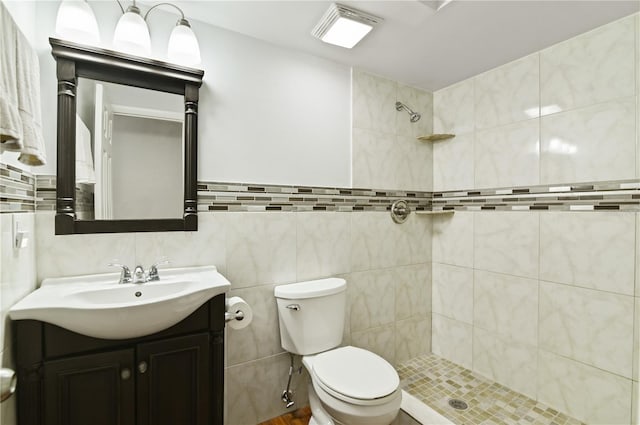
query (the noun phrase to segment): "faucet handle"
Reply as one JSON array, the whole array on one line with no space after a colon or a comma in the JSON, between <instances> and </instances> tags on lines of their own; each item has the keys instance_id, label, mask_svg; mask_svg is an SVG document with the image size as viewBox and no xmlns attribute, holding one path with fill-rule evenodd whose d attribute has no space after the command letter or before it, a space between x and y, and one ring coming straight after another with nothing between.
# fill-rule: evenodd
<instances>
[{"instance_id":1,"label":"faucet handle","mask_svg":"<svg viewBox=\"0 0 640 425\"><path fill-rule=\"evenodd\" d=\"M122 284L126 283L130 283L132 282L132 278L130 270L127 266L122 264L116 263L109 263L108 266L111 267L117 267L121 268L121 273L119 283Z\"/></svg>"},{"instance_id":2,"label":"faucet handle","mask_svg":"<svg viewBox=\"0 0 640 425\"><path fill-rule=\"evenodd\" d=\"M169 264L170 262L167 258L160 260L150 266L148 273L148 280L151 281L156 281L160 279L158 271L158 266L163 265Z\"/></svg>"}]
</instances>

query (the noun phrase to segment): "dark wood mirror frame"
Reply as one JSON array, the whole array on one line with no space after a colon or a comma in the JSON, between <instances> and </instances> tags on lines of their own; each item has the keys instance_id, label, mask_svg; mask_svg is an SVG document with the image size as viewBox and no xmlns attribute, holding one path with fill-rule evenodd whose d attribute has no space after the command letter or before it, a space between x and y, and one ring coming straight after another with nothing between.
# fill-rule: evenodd
<instances>
[{"instance_id":1,"label":"dark wood mirror frame","mask_svg":"<svg viewBox=\"0 0 640 425\"><path fill-rule=\"evenodd\" d=\"M197 217L197 121L199 93L204 71L103 49L51 38L52 53L57 63L58 94L57 99L57 169L55 235L71 234L164 231L196 231L198 226ZM76 157L76 93L78 77L82 77L169 93L183 95L185 108L184 129L184 209L183 218L171 219L77 220L75 211L76 183L75 169Z\"/></svg>"}]
</instances>

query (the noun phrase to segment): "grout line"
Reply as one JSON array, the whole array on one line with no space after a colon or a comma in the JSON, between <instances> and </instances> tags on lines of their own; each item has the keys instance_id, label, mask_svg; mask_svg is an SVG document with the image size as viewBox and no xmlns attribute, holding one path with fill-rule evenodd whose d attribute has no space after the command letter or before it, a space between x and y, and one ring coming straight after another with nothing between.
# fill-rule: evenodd
<instances>
[{"instance_id":1,"label":"grout line","mask_svg":"<svg viewBox=\"0 0 640 425\"><path fill-rule=\"evenodd\" d=\"M594 102L588 104L575 106L556 112L543 115L540 115L540 118L555 117L566 113L579 111L593 107L600 106L612 103L617 103L632 99L637 96L634 92L633 94L629 95L630 94L625 95Z\"/></svg>"},{"instance_id":2,"label":"grout line","mask_svg":"<svg viewBox=\"0 0 640 425\"><path fill-rule=\"evenodd\" d=\"M603 294L607 294L616 296L621 297L631 298L635 298L634 295L627 294L594 288L589 288L572 284L542 279L538 279L540 284L548 284L557 285L578 290L582 290L586 291L595 292Z\"/></svg>"},{"instance_id":3,"label":"grout line","mask_svg":"<svg viewBox=\"0 0 640 425\"><path fill-rule=\"evenodd\" d=\"M636 297L640 297L640 211L636 214L635 227L636 225L635 244L635 259L636 257L635 268L634 295Z\"/></svg>"},{"instance_id":4,"label":"grout line","mask_svg":"<svg viewBox=\"0 0 640 425\"><path fill-rule=\"evenodd\" d=\"M236 363L232 365L225 365L225 370L238 367L239 366L246 366L252 363L257 363L263 361L263 360L272 359L279 356L285 355L288 353L284 350L279 352L255 359L249 360L242 362ZM225 346L227 345L229 344L225 344Z\"/></svg>"},{"instance_id":5,"label":"grout line","mask_svg":"<svg viewBox=\"0 0 640 425\"><path fill-rule=\"evenodd\" d=\"M636 100L636 172L636 177L640 179L640 13L636 13L635 22L635 76L636 92L635 90Z\"/></svg>"},{"instance_id":6,"label":"grout line","mask_svg":"<svg viewBox=\"0 0 640 425\"><path fill-rule=\"evenodd\" d=\"M566 355L559 353L543 348L538 347L538 351L546 352L554 356L562 358L562 359L574 362L586 367L594 369L600 372L620 378L624 379L630 383L634 382L633 381L632 377L625 376L618 373L607 370L595 365L587 363L584 361L570 357Z\"/></svg>"},{"instance_id":7,"label":"grout line","mask_svg":"<svg viewBox=\"0 0 640 425\"><path fill-rule=\"evenodd\" d=\"M538 164L538 185L540 185L542 178L542 120L543 118L541 113L542 103L542 54L538 52L538 115L538 144L537 148Z\"/></svg>"},{"instance_id":8,"label":"grout line","mask_svg":"<svg viewBox=\"0 0 640 425\"><path fill-rule=\"evenodd\" d=\"M535 343L536 351L535 395L535 399L539 401L540 395L540 357L539 353L540 347L540 331L541 327L540 318L541 318L540 311L540 301L541 283L540 279L541 259L541 215L538 213L538 278L536 279L537 291L537 312L536 323L537 327L536 344Z\"/></svg>"},{"instance_id":9,"label":"grout line","mask_svg":"<svg viewBox=\"0 0 640 425\"><path fill-rule=\"evenodd\" d=\"M299 211L294 211L294 217L293 215L294 224L295 236L294 234L295 242L294 262L295 266L295 274L296 282L300 282L299 270L298 257L298 253L301 247L299 244L299 237L298 239L299 234L300 220Z\"/></svg>"},{"instance_id":10,"label":"grout line","mask_svg":"<svg viewBox=\"0 0 640 425\"><path fill-rule=\"evenodd\" d=\"M496 274L521 279L534 280L538 280L535 278L529 277L502 272L496 271L480 268L476 268L472 266L462 266L454 264L446 263L447 262L434 261L433 263L447 266L470 270L474 272L478 271L479 272L483 272ZM552 282L555 283L557 282Z\"/></svg>"},{"instance_id":11,"label":"grout line","mask_svg":"<svg viewBox=\"0 0 640 425\"><path fill-rule=\"evenodd\" d=\"M472 335L471 352L472 356L471 369L475 370L476 368L474 352L474 347L476 343L475 338L475 290L476 258L476 254L475 249L477 240L477 234L476 230L477 226L477 220L478 218L477 213L473 213L471 219L471 224L472 244L471 248L472 256L472 279L473 291L474 297L472 301Z\"/></svg>"},{"instance_id":12,"label":"grout line","mask_svg":"<svg viewBox=\"0 0 640 425\"><path fill-rule=\"evenodd\" d=\"M473 137L471 149L472 157L472 182L474 189L476 186L476 146L478 129L477 126L476 105L477 97L477 76L471 79L473 86L473 100L472 104L473 108Z\"/></svg>"}]
</instances>

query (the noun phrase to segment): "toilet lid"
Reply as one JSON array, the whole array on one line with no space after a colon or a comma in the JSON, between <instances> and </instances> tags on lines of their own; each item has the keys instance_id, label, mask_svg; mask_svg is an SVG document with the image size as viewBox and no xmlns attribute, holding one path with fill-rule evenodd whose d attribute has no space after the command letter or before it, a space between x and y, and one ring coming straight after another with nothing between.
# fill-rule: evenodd
<instances>
[{"instance_id":1,"label":"toilet lid","mask_svg":"<svg viewBox=\"0 0 640 425\"><path fill-rule=\"evenodd\" d=\"M327 387L336 392L355 399L370 400L385 397L397 390L400 381L397 372L388 362L381 357L366 350L350 346L346 346L322 353L316 356L313 363L313 371L315 376Z\"/></svg>"}]
</instances>

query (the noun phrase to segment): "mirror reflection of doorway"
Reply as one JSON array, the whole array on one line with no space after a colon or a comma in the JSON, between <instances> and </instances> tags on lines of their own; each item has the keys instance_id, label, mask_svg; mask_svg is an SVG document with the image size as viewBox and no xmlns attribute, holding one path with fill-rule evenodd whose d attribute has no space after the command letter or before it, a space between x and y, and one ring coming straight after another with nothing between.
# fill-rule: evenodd
<instances>
[{"instance_id":1,"label":"mirror reflection of doorway","mask_svg":"<svg viewBox=\"0 0 640 425\"><path fill-rule=\"evenodd\" d=\"M112 122L113 114L110 101L106 97L103 84L96 83L95 86L95 109L94 130L95 134L94 145L94 150L96 182L94 191L95 219L113 219L112 202L111 171Z\"/></svg>"},{"instance_id":2,"label":"mirror reflection of doorway","mask_svg":"<svg viewBox=\"0 0 640 425\"><path fill-rule=\"evenodd\" d=\"M101 158L96 161L95 212L95 219L123 219L180 218L182 214L183 187L183 116L176 112L129 106L112 103L102 83L95 83L95 124L94 158ZM152 184L139 185L135 182L152 182Z\"/></svg>"},{"instance_id":3,"label":"mirror reflection of doorway","mask_svg":"<svg viewBox=\"0 0 640 425\"><path fill-rule=\"evenodd\" d=\"M132 87L125 87L106 82L80 78L78 89L76 144L76 211L78 220L178 219L183 217L184 189L184 107L181 96Z\"/></svg>"},{"instance_id":4,"label":"mirror reflection of doorway","mask_svg":"<svg viewBox=\"0 0 640 425\"><path fill-rule=\"evenodd\" d=\"M111 192L113 197L112 208L113 219L125 219L180 218L183 212L183 180L182 157L183 145L176 140L181 140L182 122L155 117L131 115L118 113L114 107L113 125L112 164L118 164L111 169ZM142 181L153 182L144 186L135 184Z\"/></svg>"}]
</instances>

